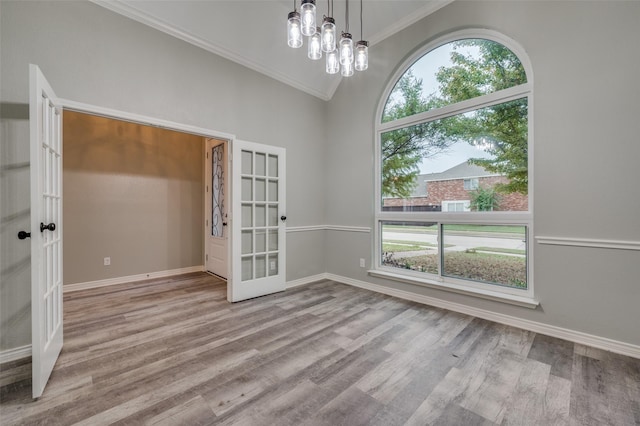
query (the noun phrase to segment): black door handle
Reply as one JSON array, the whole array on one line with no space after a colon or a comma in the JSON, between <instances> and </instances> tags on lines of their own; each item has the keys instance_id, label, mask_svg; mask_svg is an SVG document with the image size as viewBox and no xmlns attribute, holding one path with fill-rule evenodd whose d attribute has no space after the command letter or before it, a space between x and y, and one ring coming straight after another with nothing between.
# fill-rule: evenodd
<instances>
[{"instance_id":1,"label":"black door handle","mask_svg":"<svg viewBox=\"0 0 640 426\"><path fill-rule=\"evenodd\" d=\"M223 227L224 226L227 226L228 225L227 222L222 222Z\"/></svg>"},{"instance_id":2,"label":"black door handle","mask_svg":"<svg viewBox=\"0 0 640 426\"><path fill-rule=\"evenodd\" d=\"M31 237L31 233L29 232L23 231L19 231L18 236L19 239L22 240L26 239Z\"/></svg>"},{"instance_id":3,"label":"black door handle","mask_svg":"<svg viewBox=\"0 0 640 426\"><path fill-rule=\"evenodd\" d=\"M282 215L280 219L284 222L285 220L286 222L287 217L283 215Z\"/></svg>"},{"instance_id":4,"label":"black door handle","mask_svg":"<svg viewBox=\"0 0 640 426\"><path fill-rule=\"evenodd\" d=\"M40 227L40 231L43 232L45 231L43 230L55 231L56 227L57 226L53 223L46 225L45 224L41 222Z\"/></svg>"}]
</instances>

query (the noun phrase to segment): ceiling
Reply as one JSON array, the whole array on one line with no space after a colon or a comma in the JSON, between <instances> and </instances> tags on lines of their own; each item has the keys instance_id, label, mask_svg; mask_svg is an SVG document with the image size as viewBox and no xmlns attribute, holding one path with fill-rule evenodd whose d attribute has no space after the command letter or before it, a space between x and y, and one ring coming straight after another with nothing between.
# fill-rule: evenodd
<instances>
[{"instance_id":1,"label":"ceiling","mask_svg":"<svg viewBox=\"0 0 640 426\"><path fill-rule=\"evenodd\" d=\"M331 99L341 80L340 75L326 75L324 60L312 61L306 56L306 44L300 49L290 49L286 42L286 22L288 13L293 10L293 0L92 0L94 3L176 37L259 72L324 100ZM432 13L453 0L363 0L363 39L370 41L370 57L375 56L375 44ZM360 40L360 1L349 0L350 28L354 41ZM345 23L345 0L334 0L334 16L338 31L343 31ZM317 0L317 13L319 17L327 14L327 1ZM296 0L298 10L300 1Z\"/></svg>"}]
</instances>

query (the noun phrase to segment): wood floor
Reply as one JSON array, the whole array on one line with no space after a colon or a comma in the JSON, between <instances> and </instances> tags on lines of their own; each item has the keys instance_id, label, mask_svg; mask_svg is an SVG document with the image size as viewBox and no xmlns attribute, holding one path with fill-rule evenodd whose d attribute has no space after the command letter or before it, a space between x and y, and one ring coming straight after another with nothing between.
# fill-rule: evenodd
<instances>
[{"instance_id":1,"label":"wood floor","mask_svg":"<svg viewBox=\"0 0 640 426\"><path fill-rule=\"evenodd\" d=\"M1 388L0 424L163 425L477 425L640 425L640 361L460 314L405 301L329 281L315 283L270 296L234 304L226 303L226 284L210 276L199 273L173 278L65 294L64 348L43 396L33 403L29 379ZM20 374L29 364L16 362L3 372L4 377Z\"/></svg>"}]
</instances>

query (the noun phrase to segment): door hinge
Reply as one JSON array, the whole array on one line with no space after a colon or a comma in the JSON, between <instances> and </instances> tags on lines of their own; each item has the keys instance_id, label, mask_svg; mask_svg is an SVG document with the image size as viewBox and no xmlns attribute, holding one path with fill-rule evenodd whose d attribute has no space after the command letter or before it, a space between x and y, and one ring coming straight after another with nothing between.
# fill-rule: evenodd
<instances>
[{"instance_id":1,"label":"door hinge","mask_svg":"<svg viewBox=\"0 0 640 426\"><path fill-rule=\"evenodd\" d=\"M205 222L207 227L208 227L208 218Z\"/></svg>"},{"instance_id":2,"label":"door hinge","mask_svg":"<svg viewBox=\"0 0 640 426\"><path fill-rule=\"evenodd\" d=\"M208 150L206 153L206 158L208 159L209 158L208 155Z\"/></svg>"},{"instance_id":3,"label":"door hinge","mask_svg":"<svg viewBox=\"0 0 640 426\"><path fill-rule=\"evenodd\" d=\"M208 254L205 255L205 260L208 261Z\"/></svg>"}]
</instances>

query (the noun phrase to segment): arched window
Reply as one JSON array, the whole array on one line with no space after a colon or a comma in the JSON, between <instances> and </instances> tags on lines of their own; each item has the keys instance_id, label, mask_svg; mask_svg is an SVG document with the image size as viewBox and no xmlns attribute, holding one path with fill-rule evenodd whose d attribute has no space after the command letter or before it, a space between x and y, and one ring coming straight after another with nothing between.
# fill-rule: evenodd
<instances>
[{"instance_id":1,"label":"arched window","mask_svg":"<svg viewBox=\"0 0 640 426\"><path fill-rule=\"evenodd\" d=\"M523 52L515 43L496 33L484 31L454 33L430 45L409 59L392 80L379 107L378 140L378 180L379 208L377 212L377 273L404 276L413 281L482 293L496 293L533 297L528 243L531 226L530 164L531 126L531 72Z\"/></svg>"}]
</instances>

